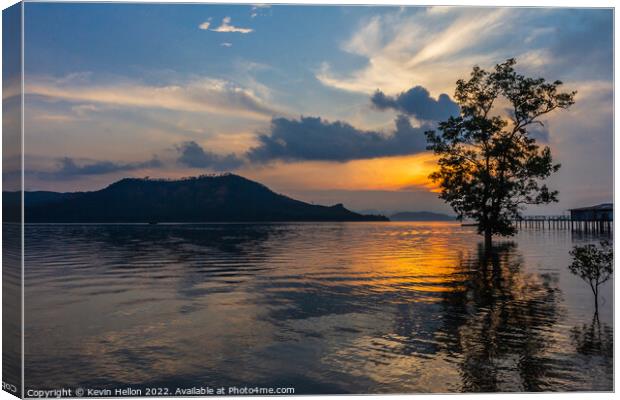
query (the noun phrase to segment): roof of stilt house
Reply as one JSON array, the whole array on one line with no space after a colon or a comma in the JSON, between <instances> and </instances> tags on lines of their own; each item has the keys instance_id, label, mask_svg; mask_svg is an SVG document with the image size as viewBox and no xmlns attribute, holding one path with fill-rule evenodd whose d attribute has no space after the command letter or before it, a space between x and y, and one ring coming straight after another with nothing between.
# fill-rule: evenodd
<instances>
[{"instance_id":1,"label":"roof of stilt house","mask_svg":"<svg viewBox=\"0 0 620 400\"><path fill-rule=\"evenodd\" d=\"M613 203L604 203L598 205L586 207L577 208L569 209L569 211L613 211Z\"/></svg>"}]
</instances>

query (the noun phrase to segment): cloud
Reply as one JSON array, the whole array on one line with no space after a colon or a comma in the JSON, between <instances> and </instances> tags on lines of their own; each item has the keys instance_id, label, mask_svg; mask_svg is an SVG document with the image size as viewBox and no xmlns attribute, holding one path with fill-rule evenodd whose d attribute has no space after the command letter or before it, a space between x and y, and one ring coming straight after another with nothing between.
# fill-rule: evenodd
<instances>
[{"instance_id":1,"label":"cloud","mask_svg":"<svg viewBox=\"0 0 620 400\"><path fill-rule=\"evenodd\" d=\"M366 131L360 130L345 122L338 121L330 122L317 117L302 117L298 119L276 118L272 120L269 132L258 136L259 145L250 149L247 154L250 160L256 162L268 162L272 160L295 161L307 160L344 162L349 160L373 158L386 156L414 154L425 150L427 143L423 132L431 128L427 125L417 128L413 127L406 116L401 115L395 120L396 129L388 135L375 131Z\"/></svg>"},{"instance_id":2,"label":"cloud","mask_svg":"<svg viewBox=\"0 0 620 400\"><path fill-rule=\"evenodd\" d=\"M220 44L222 47L226 47L228 48L232 47L232 43L227 42L223 42Z\"/></svg>"},{"instance_id":3,"label":"cloud","mask_svg":"<svg viewBox=\"0 0 620 400\"><path fill-rule=\"evenodd\" d=\"M2 100L5 101L14 100L21 101L21 95L22 91L21 84L22 82L20 73L15 75L6 76L2 85Z\"/></svg>"},{"instance_id":4,"label":"cloud","mask_svg":"<svg viewBox=\"0 0 620 400\"><path fill-rule=\"evenodd\" d=\"M85 176L100 175L112 173L138 170L143 169L148 169L159 168L163 166L162 162L156 157L146 161L138 162L121 163L110 161L88 161L79 163L76 159L68 157L64 157L57 160L58 168L52 171L39 171L34 174L40 178L55 179L61 180L70 179Z\"/></svg>"},{"instance_id":5,"label":"cloud","mask_svg":"<svg viewBox=\"0 0 620 400\"><path fill-rule=\"evenodd\" d=\"M65 114L53 113L38 113L32 117L35 120L47 122L56 122L63 123L72 122L77 120L77 118L73 116Z\"/></svg>"},{"instance_id":6,"label":"cloud","mask_svg":"<svg viewBox=\"0 0 620 400\"><path fill-rule=\"evenodd\" d=\"M199 29L204 30L208 30L211 24L211 18L208 19L208 20L204 22L199 25Z\"/></svg>"},{"instance_id":7,"label":"cloud","mask_svg":"<svg viewBox=\"0 0 620 400\"><path fill-rule=\"evenodd\" d=\"M369 94L378 89L388 93L397 93L406 90L408 82L417 82L435 95L453 92L455 80L468 76L474 64L486 68L513 56L519 61L520 72L566 81L611 79L613 71L613 11L608 9L579 9L549 10L518 8L483 8L435 7L431 8L412 8L389 12L363 19L357 28L341 46L343 51L362 61L354 68L338 69L333 63L323 62L314 74L324 85L346 91Z\"/></svg>"},{"instance_id":8,"label":"cloud","mask_svg":"<svg viewBox=\"0 0 620 400\"><path fill-rule=\"evenodd\" d=\"M79 105L72 106L71 109L78 117L83 117L88 114L96 112L101 111L101 108L95 105L91 104L77 104Z\"/></svg>"},{"instance_id":9,"label":"cloud","mask_svg":"<svg viewBox=\"0 0 620 400\"><path fill-rule=\"evenodd\" d=\"M179 154L177 162L185 166L193 168L204 168L215 169L223 171L238 169L245 162L234 154L220 155L203 149L200 145L193 141L189 141L180 144L176 148Z\"/></svg>"},{"instance_id":10,"label":"cloud","mask_svg":"<svg viewBox=\"0 0 620 400\"><path fill-rule=\"evenodd\" d=\"M214 32L229 33L240 33L245 34L253 32L253 29L247 28L236 27L230 24L232 18L228 17L224 17L219 27L210 30Z\"/></svg>"},{"instance_id":11,"label":"cloud","mask_svg":"<svg viewBox=\"0 0 620 400\"><path fill-rule=\"evenodd\" d=\"M260 14L260 10L263 9L268 9L272 6L269 4L254 4L251 8L251 18L254 18L260 15L262 15L264 14Z\"/></svg>"},{"instance_id":12,"label":"cloud","mask_svg":"<svg viewBox=\"0 0 620 400\"><path fill-rule=\"evenodd\" d=\"M408 82L417 81L433 93L452 91L456 78L468 73L473 64L487 65L506 57L498 58L494 51L489 51L482 45L495 44L497 38L513 27L521 12L517 9L499 8L492 9L478 8L431 8L392 12L367 19L361 23L359 28L342 46L343 51L366 60L363 66L353 70L340 72L334 71L329 63L323 63L315 76L325 85L347 91L370 94L379 89L393 93L404 91Z\"/></svg>"},{"instance_id":13,"label":"cloud","mask_svg":"<svg viewBox=\"0 0 620 400\"><path fill-rule=\"evenodd\" d=\"M207 78L197 79L181 83L156 86L120 79L116 82L98 83L57 79L46 77L30 77L26 85L25 90L27 94L41 96L49 99L80 103L103 104L126 108L131 107L157 109L164 109L189 112L212 113L262 120L269 120L274 115L283 114L270 106L255 92L229 81Z\"/></svg>"},{"instance_id":14,"label":"cloud","mask_svg":"<svg viewBox=\"0 0 620 400\"><path fill-rule=\"evenodd\" d=\"M374 107L380 110L392 109L398 112L413 116L419 120L436 121L440 121L459 114L459 108L457 104L451 100L449 96L445 94L441 94L437 99L432 98L427 90L421 86L416 86L395 96L388 96L378 89L370 99Z\"/></svg>"}]
</instances>

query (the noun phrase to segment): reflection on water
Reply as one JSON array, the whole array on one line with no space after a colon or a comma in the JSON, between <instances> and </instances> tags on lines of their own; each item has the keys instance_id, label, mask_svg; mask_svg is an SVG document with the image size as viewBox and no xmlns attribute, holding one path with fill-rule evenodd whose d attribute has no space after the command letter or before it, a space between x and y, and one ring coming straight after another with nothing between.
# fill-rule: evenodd
<instances>
[{"instance_id":1,"label":"reflection on water","mask_svg":"<svg viewBox=\"0 0 620 400\"><path fill-rule=\"evenodd\" d=\"M309 223L297 224L120 225L31 225L26 227L26 387L110 387L153 384L183 387L198 384L216 386L247 385L296 387L296 393L382 393L413 392L612 390L612 301L603 304L594 323L590 289L568 273L569 251L574 242L593 239L572 237L569 231L525 231L486 255L472 229L451 223ZM612 281L602 288L603 297L611 300Z\"/></svg>"},{"instance_id":2,"label":"reflection on water","mask_svg":"<svg viewBox=\"0 0 620 400\"><path fill-rule=\"evenodd\" d=\"M21 396L21 376L22 366L21 340L22 336L21 281L22 272L21 257L21 242L22 232L21 225L16 223L8 223L3 220L2 227L2 314L2 379L5 389L17 396Z\"/></svg>"},{"instance_id":3,"label":"reflection on water","mask_svg":"<svg viewBox=\"0 0 620 400\"><path fill-rule=\"evenodd\" d=\"M604 357L612 352L613 352L613 330L609 325L602 323L595 316L591 323L573 327L571 330L571 336L577 351L581 354L586 355L596 355Z\"/></svg>"},{"instance_id":4,"label":"reflection on water","mask_svg":"<svg viewBox=\"0 0 620 400\"><path fill-rule=\"evenodd\" d=\"M559 292L556 276L547 273L535 274L524 271L523 260L513 243L499 245L494 254L486 255L479 246L477 257L464 260L461 264L469 273L467 290L458 293L447 302L447 311L460 316L451 326L447 336L456 338L457 342L452 350L460 355L462 383L465 391L531 391L548 390L553 387L552 380L555 372L553 367L554 359L546 353L556 342L553 327L557 324L561 310L558 305Z\"/></svg>"}]
</instances>

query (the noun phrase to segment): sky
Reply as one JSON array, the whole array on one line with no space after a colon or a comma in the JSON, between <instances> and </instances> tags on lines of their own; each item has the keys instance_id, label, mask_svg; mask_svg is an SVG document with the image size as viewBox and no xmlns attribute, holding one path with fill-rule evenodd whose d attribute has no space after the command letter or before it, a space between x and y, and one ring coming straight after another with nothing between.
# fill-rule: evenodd
<instances>
[{"instance_id":1,"label":"sky","mask_svg":"<svg viewBox=\"0 0 620 400\"><path fill-rule=\"evenodd\" d=\"M318 204L342 204L354 210L449 212L428 176L435 168L436 157L427 151L423 132L459 110L452 98L457 78L466 78L475 64L487 68L515 56L519 73L564 82L565 89L578 91L574 107L546 116L536 135L563 167L547 183L560 191L560 203L529 209L530 214L562 213L569 208L611 201L613 196L613 13L608 9L235 5L139 4L73 4L32 2L25 4L25 185L28 190L76 191L100 189L126 176L172 178L229 171L261 182L279 193Z\"/></svg>"}]
</instances>

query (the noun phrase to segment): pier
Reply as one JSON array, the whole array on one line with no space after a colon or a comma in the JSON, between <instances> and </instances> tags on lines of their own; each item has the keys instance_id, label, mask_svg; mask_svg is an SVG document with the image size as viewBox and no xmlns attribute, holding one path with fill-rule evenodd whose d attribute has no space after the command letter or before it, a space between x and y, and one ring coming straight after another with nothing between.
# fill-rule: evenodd
<instances>
[{"instance_id":1,"label":"pier","mask_svg":"<svg viewBox=\"0 0 620 400\"><path fill-rule=\"evenodd\" d=\"M569 229L572 231L578 231L586 233L611 233L613 230L613 220L599 219L572 219L571 216L525 216L520 219L515 220L514 223L519 230L524 229Z\"/></svg>"},{"instance_id":2,"label":"pier","mask_svg":"<svg viewBox=\"0 0 620 400\"><path fill-rule=\"evenodd\" d=\"M542 216L525 216L514 221L515 224L518 229L530 228L535 229L569 229L572 231L577 231L587 233L613 233L613 204L609 203L594 206L570 209L570 215Z\"/></svg>"}]
</instances>

